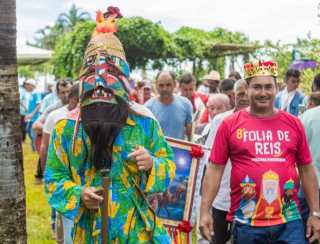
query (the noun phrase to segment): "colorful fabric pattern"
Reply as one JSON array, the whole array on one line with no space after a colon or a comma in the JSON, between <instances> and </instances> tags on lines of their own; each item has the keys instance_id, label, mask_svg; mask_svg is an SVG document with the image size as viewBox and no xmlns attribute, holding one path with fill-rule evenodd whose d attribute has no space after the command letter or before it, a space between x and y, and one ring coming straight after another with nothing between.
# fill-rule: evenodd
<instances>
[{"instance_id":1,"label":"colorful fabric pattern","mask_svg":"<svg viewBox=\"0 0 320 244\"><path fill-rule=\"evenodd\" d=\"M91 57L95 59L94 62L87 71L88 74L83 75L80 80L81 87L80 96L81 97L88 92L100 86L112 90L115 95L124 100L128 102L129 98L130 86L128 82L127 77L129 77L129 67L127 63L123 60L115 56L110 56L107 54L102 52L98 52L97 56Z\"/></svg>"},{"instance_id":2,"label":"colorful fabric pattern","mask_svg":"<svg viewBox=\"0 0 320 244\"><path fill-rule=\"evenodd\" d=\"M159 192L164 192L175 176L175 167L172 150L168 145L157 122L153 119L133 114L130 114L126 124L122 129L113 146L113 163L110 175L111 181L109 193L110 199L108 233L110 243L157 243L171 243L170 239L165 228L154 214L141 192L147 196ZM72 150L72 140L76 121L71 119L65 119L58 122L51 137L45 174L45 188L50 205L67 218L74 220L75 226L73 233L75 243L101 243L101 211L87 210L80 201L82 188L87 186L99 187L102 183L100 172L96 171L90 161L91 155L90 141L80 123L77 132L74 143L74 150ZM128 155L137 144L143 146L149 151L153 158L153 166L149 173L138 171L135 162L129 159Z\"/></svg>"}]
</instances>

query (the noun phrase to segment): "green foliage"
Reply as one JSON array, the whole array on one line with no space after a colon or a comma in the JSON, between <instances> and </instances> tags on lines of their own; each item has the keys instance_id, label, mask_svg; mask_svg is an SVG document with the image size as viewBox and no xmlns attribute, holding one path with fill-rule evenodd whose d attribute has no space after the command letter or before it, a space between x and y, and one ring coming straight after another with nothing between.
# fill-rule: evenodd
<instances>
[{"instance_id":1,"label":"green foliage","mask_svg":"<svg viewBox=\"0 0 320 244\"><path fill-rule=\"evenodd\" d=\"M198 59L204 59L207 51L213 43L208 32L198 29L184 26L174 33L172 38L177 47L176 54L176 58L178 58L182 61L184 60L188 60L192 61Z\"/></svg>"},{"instance_id":2,"label":"green foliage","mask_svg":"<svg viewBox=\"0 0 320 244\"><path fill-rule=\"evenodd\" d=\"M266 41L264 45L265 49L261 53L266 56L271 57L271 59L277 61L278 64L279 76L282 80L286 72L292 61L292 47L288 44L281 44L280 42L274 43L270 41Z\"/></svg>"},{"instance_id":3,"label":"green foliage","mask_svg":"<svg viewBox=\"0 0 320 244\"><path fill-rule=\"evenodd\" d=\"M125 49L127 59L132 69L139 67L140 68L145 68L150 59L154 61L154 67L161 67L171 49L171 39L169 33L165 31L163 27L148 20L146 20L140 17L134 17L130 18L124 18L119 21L119 31L117 34ZM58 77L64 77L66 76L76 78L79 72L84 54L85 49L93 31L95 26L95 22L88 21L77 24L73 31L65 35L57 44L52 62L54 67L54 74Z\"/></svg>"},{"instance_id":4,"label":"green foliage","mask_svg":"<svg viewBox=\"0 0 320 244\"><path fill-rule=\"evenodd\" d=\"M23 77L27 79L31 78L35 78L37 72L38 73L52 73L52 68L53 68L51 64L47 62L48 63L44 63L35 65L19 65L18 68L18 73L19 77Z\"/></svg>"},{"instance_id":5,"label":"green foliage","mask_svg":"<svg viewBox=\"0 0 320 244\"><path fill-rule=\"evenodd\" d=\"M54 55L52 59L53 70L53 74L58 78L64 77L68 77L77 78L79 73L86 46L89 41L95 25L92 21L88 21L80 23L76 26L72 32L68 33L59 40L54 51Z\"/></svg>"},{"instance_id":6,"label":"green foliage","mask_svg":"<svg viewBox=\"0 0 320 244\"><path fill-rule=\"evenodd\" d=\"M34 72L30 66L19 66L18 69L18 73L19 77L23 77L27 79L34 78Z\"/></svg>"},{"instance_id":7,"label":"green foliage","mask_svg":"<svg viewBox=\"0 0 320 244\"><path fill-rule=\"evenodd\" d=\"M64 31L65 32L71 31L79 22L87 21L87 20L91 19L90 15L88 12L84 11L79 8L77 8L75 4L73 4L67 13L61 13L58 18L56 22L56 25L62 28Z\"/></svg>"},{"instance_id":8,"label":"green foliage","mask_svg":"<svg viewBox=\"0 0 320 244\"><path fill-rule=\"evenodd\" d=\"M78 8L73 4L70 9L67 13L61 13L53 26L47 26L42 29L39 29L36 33L36 35L33 43L29 43L27 44L42 48L53 50L61 37L63 37L67 33L73 30L77 23L86 21L90 19L90 15L89 13Z\"/></svg>"},{"instance_id":9,"label":"green foliage","mask_svg":"<svg viewBox=\"0 0 320 244\"><path fill-rule=\"evenodd\" d=\"M249 40L243 33L237 32L231 32L222 28L217 28L211 31L205 31L200 29L188 27L184 26L174 33L173 33L172 37L174 44L176 48L175 57L180 61L190 60L193 64L193 73L198 78L202 76L206 73L213 69L218 70L222 75L224 70L224 58L217 58L217 54L213 50L213 46L218 43L248 44Z\"/></svg>"},{"instance_id":10,"label":"green foliage","mask_svg":"<svg viewBox=\"0 0 320 244\"><path fill-rule=\"evenodd\" d=\"M161 60L165 60L169 54L172 50L171 38L169 34L161 25L148 20L141 17L133 17L129 18L124 18L120 19L119 24L119 30L117 34L124 47L126 53L126 57L132 69L139 67L144 69L150 60L158 61L155 66L162 66L164 62L160 62Z\"/></svg>"},{"instance_id":11,"label":"green foliage","mask_svg":"<svg viewBox=\"0 0 320 244\"><path fill-rule=\"evenodd\" d=\"M309 95L311 93L311 89L313 78L314 80L315 75L320 73L320 68L315 68L317 69L307 69L302 72L301 79L300 89L306 94Z\"/></svg>"},{"instance_id":12,"label":"green foliage","mask_svg":"<svg viewBox=\"0 0 320 244\"><path fill-rule=\"evenodd\" d=\"M301 58L314 60L320 63L319 51L320 53L320 40L308 37L306 38L299 38L295 43L291 44L283 44L279 41L275 43L268 41L264 42L264 49L259 53L269 57L273 60L277 61L279 69L279 81L283 80L285 74L292 61L293 57L292 53L294 49L298 53ZM309 94L311 90L311 85L313 78L316 74L320 73L320 67L315 69L307 69L302 71L301 77L301 81L300 88L304 93Z\"/></svg>"}]
</instances>

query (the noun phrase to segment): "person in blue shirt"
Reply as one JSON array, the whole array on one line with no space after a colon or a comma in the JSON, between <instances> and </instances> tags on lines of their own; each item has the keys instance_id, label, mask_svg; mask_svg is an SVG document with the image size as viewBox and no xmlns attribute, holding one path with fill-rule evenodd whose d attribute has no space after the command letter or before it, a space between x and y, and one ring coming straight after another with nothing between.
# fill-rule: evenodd
<instances>
[{"instance_id":1,"label":"person in blue shirt","mask_svg":"<svg viewBox=\"0 0 320 244\"><path fill-rule=\"evenodd\" d=\"M176 78L174 72L170 71L160 71L156 77L156 88L159 95L156 97L152 98L145 104L147 108L149 108L159 122L165 136L167 136L179 139L186 139L191 140L192 128L192 116L193 110L191 102L187 98L174 94L174 90L176 86Z\"/></svg>"},{"instance_id":2,"label":"person in blue shirt","mask_svg":"<svg viewBox=\"0 0 320 244\"><path fill-rule=\"evenodd\" d=\"M25 120L27 113L28 115L29 109L29 103L31 96L32 92L35 88L36 84L34 80L28 79L27 79L23 81L23 85L19 87L19 91L20 107L21 124L22 134L22 140L24 141L26 137L26 128L27 124Z\"/></svg>"},{"instance_id":3,"label":"person in blue shirt","mask_svg":"<svg viewBox=\"0 0 320 244\"><path fill-rule=\"evenodd\" d=\"M297 70L293 69L289 69L286 73L285 78L286 87L281 91L278 93L275 99L275 107L284 111L286 111L293 115L298 116L299 114L299 105L302 105L305 97L303 93L298 90L299 85L300 81L300 72Z\"/></svg>"}]
</instances>

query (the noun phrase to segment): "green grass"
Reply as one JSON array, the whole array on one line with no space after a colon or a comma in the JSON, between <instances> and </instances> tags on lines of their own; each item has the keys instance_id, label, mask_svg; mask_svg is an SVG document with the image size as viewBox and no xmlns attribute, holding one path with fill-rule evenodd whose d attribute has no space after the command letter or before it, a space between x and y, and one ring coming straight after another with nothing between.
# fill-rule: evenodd
<instances>
[{"instance_id":1,"label":"green grass","mask_svg":"<svg viewBox=\"0 0 320 244\"><path fill-rule=\"evenodd\" d=\"M27 140L23 145L24 166L24 170L26 193L27 222L28 244L54 244L55 242L52 238L50 219L51 211L44 193L44 185L36 185L34 175L36 171L38 156L35 152L32 152L31 148L30 141Z\"/></svg>"}]
</instances>

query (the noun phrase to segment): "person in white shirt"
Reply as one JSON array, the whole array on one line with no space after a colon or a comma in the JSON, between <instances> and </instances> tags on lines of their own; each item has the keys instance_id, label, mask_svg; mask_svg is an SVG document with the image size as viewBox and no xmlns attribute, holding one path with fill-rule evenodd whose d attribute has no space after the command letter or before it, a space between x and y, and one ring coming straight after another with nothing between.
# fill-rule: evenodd
<instances>
[{"instance_id":1,"label":"person in white shirt","mask_svg":"<svg viewBox=\"0 0 320 244\"><path fill-rule=\"evenodd\" d=\"M76 84L71 87L70 92L68 96L68 104L62 107L51 112L46 119L43 128L43 133L40 151L40 155L41 165L44 171L46 162L48 149L49 146L50 136L57 122L66 117L68 112L76 108L79 100L79 84ZM73 226L73 222L60 215L62 223L63 229L58 227L58 225L56 229L57 233L57 242L63 239L65 244L72 243L71 234ZM53 218L52 221L56 221ZM54 211L56 210L51 210Z\"/></svg>"},{"instance_id":2,"label":"person in white shirt","mask_svg":"<svg viewBox=\"0 0 320 244\"><path fill-rule=\"evenodd\" d=\"M212 205L212 216L214 220L214 230L213 243L217 244L221 244L226 243L230 236L230 224L226 220L226 216L229 210L230 206L230 186L231 164L230 159L225 168L220 185L218 193ZM211 121L210 126L210 131L205 144L207 148L211 148L215 138L216 132L219 126L224 119L233 113L242 109L248 107L249 103L247 95L247 88L248 86L246 81L241 79L236 82L234 86L235 100L235 108L226 112L219 114ZM210 153L207 152L204 159L207 164Z\"/></svg>"}]
</instances>

